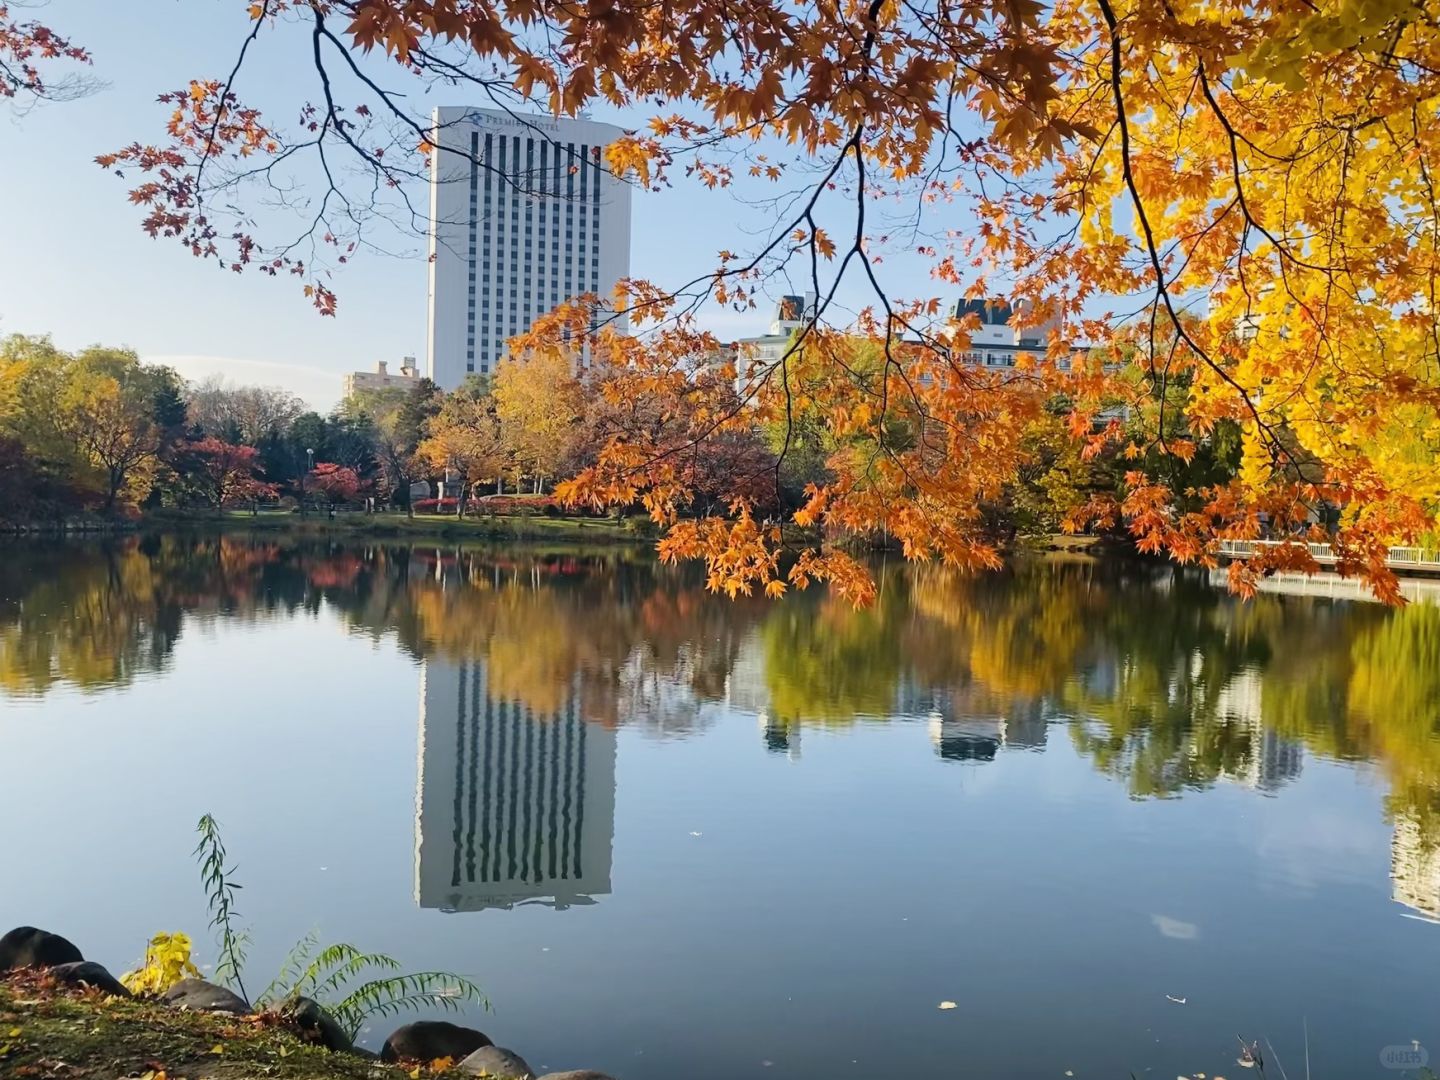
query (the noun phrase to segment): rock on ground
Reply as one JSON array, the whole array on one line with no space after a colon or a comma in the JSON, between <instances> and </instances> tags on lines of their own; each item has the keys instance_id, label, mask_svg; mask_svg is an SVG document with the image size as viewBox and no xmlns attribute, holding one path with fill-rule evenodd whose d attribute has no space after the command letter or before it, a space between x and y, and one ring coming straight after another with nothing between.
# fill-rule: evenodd
<instances>
[{"instance_id":1,"label":"rock on ground","mask_svg":"<svg viewBox=\"0 0 1440 1080\"><path fill-rule=\"evenodd\" d=\"M51 974L60 982L71 986L93 987L111 996L130 997L131 993L106 969L100 964L87 961L78 961L56 965L49 969Z\"/></svg>"},{"instance_id":2,"label":"rock on ground","mask_svg":"<svg viewBox=\"0 0 1440 1080\"><path fill-rule=\"evenodd\" d=\"M463 1072L482 1077L489 1077L495 1080L530 1080L535 1074L525 1060L510 1050L491 1045L478 1050L459 1063L458 1068Z\"/></svg>"},{"instance_id":3,"label":"rock on ground","mask_svg":"<svg viewBox=\"0 0 1440 1080\"><path fill-rule=\"evenodd\" d=\"M286 1001L278 1010L279 1014L292 1024L306 1040L336 1052L352 1050L353 1044L348 1034L333 1017L314 1000L303 996Z\"/></svg>"},{"instance_id":4,"label":"rock on ground","mask_svg":"<svg viewBox=\"0 0 1440 1080\"><path fill-rule=\"evenodd\" d=\"M246 1001L232 991L201 979L190 978L181 980L162 996L161 1001L176 1007L193 1011L222 1012L248 1016L254 1011Z\"/></svg>"},{"instance_id":5,"label":"rock on ground","mask_svg":"<svg viewBox=\"0 0 1440 1080\"><path fill-rule=\"evenodd\" d=\"M445 1057L458 1061L492 1044L490 1039L481 1032L445 1021L416 1021L400 1027L387 1038L380 1053L381 1061L391 1062L402 1059L426 1062Z\"/></svg>"},{"instance_id":6,"label":"rock on ground","mask_svg":"<svg viewBox=\"0 0 1440 1080\"><path fill-rule=\"evenodd\" d=\"M0 972L27 967L53 967L57 965L83 961L83 956L78 948L65 938L33 927L23 926L12 930L0 938Z\"/></svg>"}]
</instances>

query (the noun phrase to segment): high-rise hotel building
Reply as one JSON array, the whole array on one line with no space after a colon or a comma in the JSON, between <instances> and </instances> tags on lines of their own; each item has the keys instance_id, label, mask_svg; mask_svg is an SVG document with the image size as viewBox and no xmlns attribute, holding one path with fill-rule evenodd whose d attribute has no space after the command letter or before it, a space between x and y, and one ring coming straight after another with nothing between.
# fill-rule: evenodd
<instances>
[{"instance_id":1,"label":"high-rise hotel building","mask_svg":"<svg viewBox=\"0 0 1440 1080\"><path fill-rule=\"evenodd\" d=\"M617 281L629 274L630 187L605 168L605 147L622 133L617 127L588 121L516 114L490 109L443 107L435 109L431 175L428 353L427 375L443 388L454 389L470 374L491 374L504 355L507 339L528 329L535 319L573 297L591 293L607 300Z\"/></svg>"}]
</instances>

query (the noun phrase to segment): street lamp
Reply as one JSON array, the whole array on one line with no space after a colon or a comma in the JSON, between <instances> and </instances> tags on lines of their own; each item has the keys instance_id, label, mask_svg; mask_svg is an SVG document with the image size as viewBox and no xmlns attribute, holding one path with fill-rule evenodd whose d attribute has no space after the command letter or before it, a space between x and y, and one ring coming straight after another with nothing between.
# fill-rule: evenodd
<instances>
[{"instance_id":1,"label":"street lamp","mask_svg":"<svg viewBox=\"0 0 1440 1080\"><path fill-rule=\"evenodd\" d=\"M305 476L302 476L300 486L300 500L302 517L305 513L306 494L305 485ZM306 448L307 460L307 474L314 471L314 452L313 448Z\"/></svg>"}]
</instances>

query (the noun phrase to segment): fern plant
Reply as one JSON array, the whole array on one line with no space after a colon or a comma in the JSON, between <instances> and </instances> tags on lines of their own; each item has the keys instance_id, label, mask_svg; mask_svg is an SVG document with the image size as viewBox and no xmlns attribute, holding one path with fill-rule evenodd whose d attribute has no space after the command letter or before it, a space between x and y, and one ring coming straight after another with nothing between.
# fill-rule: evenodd
<instances>
[{"instance_id":1,"label":"fern plant","mask_svg":"<svg viewBox=\"0 0 1440 1080\"><path fill-rule=\"evenodd\" d=\"M321 947L318 934L311 930L292 947L277 974L253 1003L260 1008L279 1006L298 997L308 997L322 1005L353 1040L367 1019L433 1007L456 1013L466 1004L477 1004L488 1011L490 1004L476 983L456 973L437 971L406 973L395 959L382 953L365 953L347 942ZM242 887L234 881L217 822L207 813L196 827L202 839L196 849L211 915L211 927L217 931L220 954L216 977L233 984L244 995L242 975L249 944L248 934L235 928L234 892Z\"/></svg>"},{"instance_id":2,"label":"fern plant","mask_svg":"<svg viewBox=\"0 0 1440 1080\"><path fill-rule=\"evenodd\" d=\"M464 1003L473 1003L489 1009L489 1003L476 983L455 973L434 971L405 974L396 959L382 953L365 953L345 942L319 949L317 936L312 931L293 948L281 971L261 996L261 1004L274 1005L300 997L308 997L322 1004L353 1040L366 1020L434 1006L446 1011L459 1011Z\"/></svg>"}]
</instances>

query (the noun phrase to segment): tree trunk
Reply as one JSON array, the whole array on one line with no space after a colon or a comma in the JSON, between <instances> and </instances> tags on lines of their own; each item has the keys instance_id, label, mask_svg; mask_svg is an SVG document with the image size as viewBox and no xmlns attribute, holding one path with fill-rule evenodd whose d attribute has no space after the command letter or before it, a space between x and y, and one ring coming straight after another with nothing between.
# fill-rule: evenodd
<instances>
[{"instance_id":1,"label":"tree trunk","mask_svg":"<svg viewBox=\"0 0 1440 1080\"><path fill-rule=\"evenodd\" d=\"M462 481L457 496L457 500L456 515L457 521L463 519L466 500L467 486Z\"/></svg>"}]
</instances>

